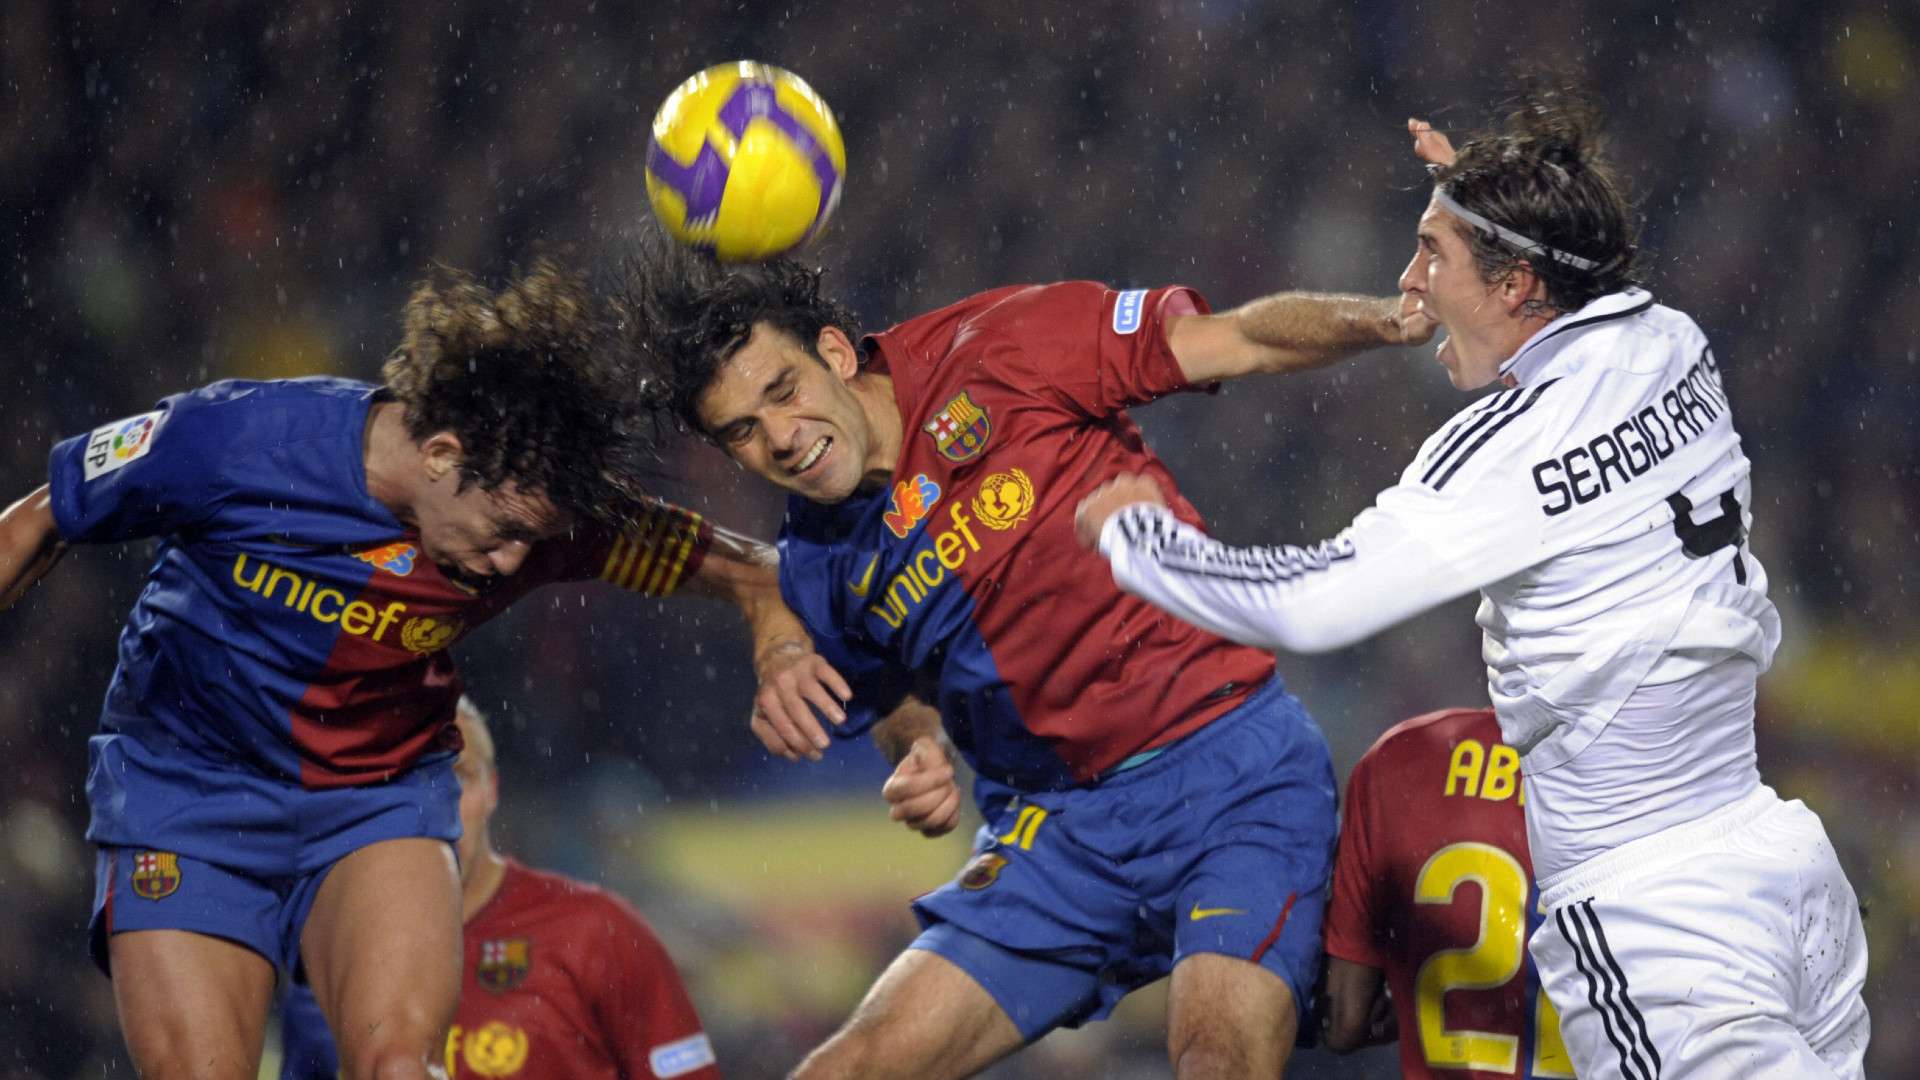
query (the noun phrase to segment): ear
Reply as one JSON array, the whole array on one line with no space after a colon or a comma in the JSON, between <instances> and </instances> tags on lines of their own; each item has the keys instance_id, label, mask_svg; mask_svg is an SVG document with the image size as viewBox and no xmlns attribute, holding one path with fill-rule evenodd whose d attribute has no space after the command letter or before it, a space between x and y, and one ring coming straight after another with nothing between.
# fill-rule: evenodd
<instances>
[{"instance_id":1,"label":"ear","mask_svg":"<svg viewBox=\"0 0 1920 1080\"><path fill-rule=\"evenodd\" d=\"M844 381L850 380L859 372L859 352L847 334L837 326L830 325L822 328L815 343L817 353L830 369Z\"/></svg>"},{"instance_id":2,"label":"ear","mask_svg":"<svg viewBox=\"0 0 1920 1080\"><path fill-rule=\"evenodd\" d=\"M455 474L464 460L464 447L457 436L447 431L439 431L418 444L429 479L436 482L451 474Z\"/></svg>"},{"instance_id":3,"label":"ear","mask_svg":"<svg viewBox=\"0 0 1920 1080\"><path fill-rule=\"evenodd\" d=\"M1544 301L1547 295L1545 287L1530 265L1520 262L1510 268L1499 286L1500 298L1509 315L1517 315L1525 305L1534 300Z\"/></svg>"}]
</instances>

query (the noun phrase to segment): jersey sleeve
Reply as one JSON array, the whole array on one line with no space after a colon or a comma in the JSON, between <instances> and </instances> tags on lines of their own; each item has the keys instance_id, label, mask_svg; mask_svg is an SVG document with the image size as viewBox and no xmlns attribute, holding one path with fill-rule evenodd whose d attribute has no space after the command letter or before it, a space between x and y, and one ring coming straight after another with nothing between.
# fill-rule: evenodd
<instances>
[{"instance_id":1,"label":"jersey sleeve","mask_svg":"<svg viewBox=\"0 0 1920 1080\"><path fill-rule=\"evenodd\" d=\"M1418 613L1512 575L1570 548L1576 534L1553 530L1540 509L1524 452L1531 435L1523 426L1430 462L1425 454L1338 537L1309 546L1232 547L1213 539L1158 504L1133 504L1110 517L1098 542L1119 587L1189 622L1234 641L1271 650L1320 653L1350 645Z\"/></svg>"},{"instance_id":2,"label":"jersey sleeve","mask_svg":"<svg viewBox=\"0 0 1920 1080\"><path fill-rule=\"evenodd\" d=\"M643 918L625 902L609 896L605 901L605 937L598 952L603 976L587 990L592 1011L624 1077L669 1079L682 1077L717 1080L720 1075L712 1047L681 978L665 948Z\"/></svg>"},{"instance_id":3,"label":"jersey sleeve","mask_svg":"<svg viewBox=\"0 0 1920 1080\"><path fill-rule=\"evenodd\" d=\"M1379 815L1373 799L1372 773L1374 757L1368 754L1356 765L1350 777L1335 862L1332 887L1324 926L1325 950L1329 955L1377 969L1384 969L1381 874L1372 832Z\"/></svg>"},{"instance_id":4,"label":"jersey sleeve","mask_svg":"<svg viewBox=\"0 0 1920 1080\"><path fill-rule=\"evenodd\" d=\"M166 534L206 519L215 501L223 456L223 414L199 390L163 399L155 410L119 420L57 443L49 456L49 488L53 514L62 539L70 543L111 542Z\"/></svg>"},{"instance_id":5,"label":"jersey sleeve","mask_svg":"<svg viewBox=\"0 0 1920 1080\"><path fill-rule=\"evenodd\" d=\"M636 594L653 597L670 596L682 583L695 575L713 545L714 529L700 513L663 501L652 501L636 523L625 530L585 529L566 539L551 542L552 569L545 577L555 581L599 579Z\"/></svg>"},{"instance_id":6,"label":"jersey sleeve","mask_svg":"<svg viewBox=\"0 0 1920 1080\"><path fill-rule=\"evenodd\" d=\"M1209 308L1199 293L1184 287L1116 291L1094 282L1069 282L1028 289L997 306L988 325L1004 332L1000 347L1016 349L1047 388L1064 405L1095 420L1191 387L1167 343L1166 320L1177 315L1208 313Z\"/></svg>"}]
</instances>

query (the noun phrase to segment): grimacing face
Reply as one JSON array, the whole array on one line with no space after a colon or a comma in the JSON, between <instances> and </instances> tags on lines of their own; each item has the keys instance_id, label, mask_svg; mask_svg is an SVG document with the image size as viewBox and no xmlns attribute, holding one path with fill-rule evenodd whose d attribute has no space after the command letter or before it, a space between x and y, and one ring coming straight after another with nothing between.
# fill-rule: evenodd
<instances>
[{"instance_id":1,"label":"grimacing face","mask_svg":"<svg viewBox=\"0 0 1920 1080\"><path fill-rule=\"evenodd\" d=\"M520 568L535 542L560 534L565 528L564 517L543 494L523 492L510 482L490 491L470 482L460 491L458 469L454 466L428 485L424 494L413 502L412 509L424 555L436 564L457 569L464 576L479 579L512 574Z\"/></svg>"},{"instance_id":2,"label":"grimacing face","mask_svg":"<svg viewBox=\"0 0 1920 1080\"><path fill-rule=\"evenodd\" d=\"M876 434L848 383L858 372L858 356L845 335L833 327L821 332L817 358L789 333L756 323L747 342L719 370L696 402L701 425L738 464L782 488L818 503L839 503L854 493L873 465Z\"/></svg>"},{"instance_id":3,"label":"grimacing face","mask_svg":"<svg viewBox=\"0 0 1920 1080\"><path fill-rule=\"evenodd\" d=\"M1416 252L1399 280L1401 291L1415 295L1425 313L1439 323L1446 334L1435 353L1456 389L1474 390L1493 382L1512 351L1507 342L1512 332L1507 306L1497 294L1501 285L1484 280L1464 234L1462 221L1439 206L1430 204L1418 222Z\"/></svg>"}]
</instances>

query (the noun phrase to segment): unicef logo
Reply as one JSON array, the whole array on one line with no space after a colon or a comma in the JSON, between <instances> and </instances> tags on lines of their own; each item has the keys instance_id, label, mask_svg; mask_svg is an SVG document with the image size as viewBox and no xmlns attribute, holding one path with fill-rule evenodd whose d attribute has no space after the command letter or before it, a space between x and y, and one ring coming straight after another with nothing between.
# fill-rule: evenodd
<instances>
[{"instance_id":1,"label":"unicef logo","mask_svg":"<svg viewBox=\"0 0 1920 1080\"><path fill-rule=\"evenodd\" d=\"M1013 527L1026 519L1034 509L1036 501L1034 489L1029 477L1023 470L1015 468L1005 472L995 473L985 478L971 501L972 508L983 523L995 530L1003 531Z\"/></svg>"}]
</instances>

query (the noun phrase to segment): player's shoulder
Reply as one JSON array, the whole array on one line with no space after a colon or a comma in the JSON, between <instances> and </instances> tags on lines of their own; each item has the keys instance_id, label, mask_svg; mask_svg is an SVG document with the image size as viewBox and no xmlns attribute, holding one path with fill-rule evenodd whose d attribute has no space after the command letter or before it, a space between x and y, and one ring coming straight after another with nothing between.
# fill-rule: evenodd
<instances>
[{"instance_id":1,"label":"player's shoulder","mask_svg":"<svg viewBox=\"0 0 1920 1080\"><path fill-rule=\"evenodd\" d=\"M222 380L177 394L163 402L169 414L169 426L184 420L202 438L216 438L231 452L242 452L261 441L278 444L340 431L343 423L363 424L365 412L378 389L370 384L343 378L320 376L281 380Z\"/></svg>"},{"instance_id":2,"label":"player's shoulder","mask_svg":"<svg viewBox=\"0 0 1920 1080\"><path fill-rule=\"evenodd\" d=\"M1460 707L1437 710L1401 721L1383 733L1363 755L1359 767L1378 768L1390 762L1410 758L1423 758L1435 752L1449 752L1464 739L1475 739L1483 742L1500 740L1500 732L1494 711L1490 707L1468 708Z\"/></svg>"},{"instance_id":3,"label":"player's shoulder","mask_svg":"<svg viewBox=\"0 0 1920 1080\"><path fill-rule=\"evenodd\" d=\"M1424 442L1402 480L1442 491L1464 474L1473 475L1490 464L1517 461L1527 445L1551 438L1550 433L1567 423L1563 414L1574 395L1561 386L1565 379L1553 376L1535 383L1505 388L1471 402L1442 425Z\"/></svg>"}]
</instances>

